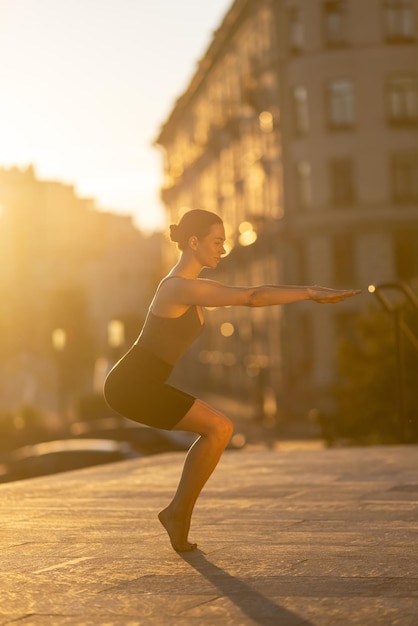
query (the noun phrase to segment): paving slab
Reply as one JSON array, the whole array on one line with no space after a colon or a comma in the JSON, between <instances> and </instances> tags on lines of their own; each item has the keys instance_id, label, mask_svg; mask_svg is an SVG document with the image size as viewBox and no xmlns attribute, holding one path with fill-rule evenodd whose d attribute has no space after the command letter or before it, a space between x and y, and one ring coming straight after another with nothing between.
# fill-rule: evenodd
<instances>
[{"instance_id":1,"label":"paving slab","mask_svg":"<svg viewBox=\"0 0 418 626\"><path fill-rule=\"evenodd\" d=\"M235 626L260 625L299 626L416 626L418 622L418 446L391 446L385 447L312 450L255 450L227 451L197 504L190 537L198 542L198 551L181 555L173 551L156 515L169 501L181 471L184 454L173 453L0 485L1 526L0 531L0 625L17 624L22 626L107 625L111 626L158 625Z\"/></svg>"}]
</instances>

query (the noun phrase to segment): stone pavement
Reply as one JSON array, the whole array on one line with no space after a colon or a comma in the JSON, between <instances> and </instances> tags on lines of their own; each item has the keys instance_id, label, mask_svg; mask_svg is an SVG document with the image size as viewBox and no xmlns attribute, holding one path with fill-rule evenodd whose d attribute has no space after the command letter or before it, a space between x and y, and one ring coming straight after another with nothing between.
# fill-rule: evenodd
<instances>
[{"instance_id":1,"label":"stone pavement","mask_svg":"<svg viewBox=\"0 0 418 626\"><path fill-rule=\"evenodd\" d=\"M279 451L247 450L226 452L196 508L191 537L199 543L199 551L183 556L174 552L155 515L166 504L175 487L184 457L183 453L172 453L41 478L0 485L1 526L0 531L0 625L15 624L22 626L83 625L140 626L243 626L247 625L314 626L416 626L418 622L418 446Z\"/></svg>"}]
</instances>

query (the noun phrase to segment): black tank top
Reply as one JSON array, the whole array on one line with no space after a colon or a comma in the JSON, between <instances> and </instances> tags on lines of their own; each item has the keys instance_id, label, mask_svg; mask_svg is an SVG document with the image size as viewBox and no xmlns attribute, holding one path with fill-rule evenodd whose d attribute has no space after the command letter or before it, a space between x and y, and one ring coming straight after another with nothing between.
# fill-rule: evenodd
<instances>
[{"instance_id":1,"label":"black tank top","mask_svg":"<svg viewBox=\"0 0 418 626\"><path fill-rule=\"evenodd\" d=\"M158 316L149 311L141 332L135 344L150 352L167 363L174 365L187 349L200 334L203 328L196 306L192 305L179 317L171 318Z\"/></svg>"}]
</instances>

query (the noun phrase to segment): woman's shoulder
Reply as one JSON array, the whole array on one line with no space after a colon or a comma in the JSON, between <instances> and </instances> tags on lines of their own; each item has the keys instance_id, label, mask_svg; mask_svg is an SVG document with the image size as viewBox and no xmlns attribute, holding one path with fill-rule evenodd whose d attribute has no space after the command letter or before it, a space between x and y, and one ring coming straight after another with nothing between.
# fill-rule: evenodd
<instances>
[{"instance_id":1,"label":"woman's shoulder","mask_svg":"<svg viewBox=\"0 0 418 626\"><path fill-rule=\"evenodd\" d=\"M156 294L162 292L167 293L165 292L177 291L184 283L187 279L181 276L173 274L168 274L161 280L157 288Z\"/></svg>"},{"instance_id":2,"label":"woman's shoulder","mask_svg":"<svg viewBox=\"0 0 418 626\"><path fill-rule=\"evenodd\" d=\"M182 296L185 284L189 280L185 278L174 274L169 274L160 281L150 307L151 312L161 316L174 316L183 313L184 309Z\"/></svg>"}]
</instances>

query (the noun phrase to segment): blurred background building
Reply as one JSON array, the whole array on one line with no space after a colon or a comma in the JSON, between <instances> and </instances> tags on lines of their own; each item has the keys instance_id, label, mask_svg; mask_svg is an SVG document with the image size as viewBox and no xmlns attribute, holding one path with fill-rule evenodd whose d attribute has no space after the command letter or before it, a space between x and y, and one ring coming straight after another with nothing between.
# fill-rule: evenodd
<instances>
[{"instance_id":1,"label":"blurred background building","mask_svg":"<svg viewBox=\"0 0 418 626\"><path fill-rule=\"evenodd\" d=\"M71 186L56 182L38 180L33 168L22 169L0 169L0 336L0 408L28 404L51 410L64 409L72 405L79 396L101 390L104 375L124 347L132 342L140 330L155 285L161 273L161 235L146 237L134 227L131 218L97 211L92 200L78 197Z\"/></svg>"},{"instance_id":2,"label":"blurred background building","mask_svg":"<svg viewBox=\"0 0 418 626\"><path fill-rule=\"evenodd\" d=\"M418 288L418 0L234 0L186 87L155 139L164 154L164 181L161 192L169 223L175 222L186 209L200 207L220 213L226 223L228 254L211 277L235 285L276 283L363 288L364 295L332 307L306 302L262 309L222 308L206 312L206 332L176 369L182 387L207 396L215 393L242 401L273 424L292 416L306 417L312 409L333 412L331 388L338 376L336 354L340 337L350 337L352 321L369 306L368 284L401 281ZM93 199L79 197L72 186L38 178L33 167L0 169L0 409L26 404L49 410L68 410L79 397L100 391L106 371L137 336L156 285L177 254L160 232L147 237L135 227L131 217L97 211Z\"/></svg>"},{"instance_id":3,"label":"blurred background building","mask_svg":"<svg viewBox=\"0 0 418 626\"><path fill-rule=\"evenodd\" d=\"M335 352L339 336L349 334L350 319L366 305L367 285L384 281L405 281L412 284L418 280L418 87L417 0L235 0L215 34L185 92L176 102L156 141L165 153L165 179L162 192L169 222L175 222L186 209L199 207L220 213L226 224L229 253L212 277L237 285L264 283L321 284L338 288L363 288L365 295L335 306L321 306L308 302L256 310L220 309L207 313L207 331L195 351L200 367L184 364L194 386L257 402L264 414L274 414L279 406L285 413L305 414L313 408L329 410L329 387L336 378Z\"/></svg>"}]
</instances>

